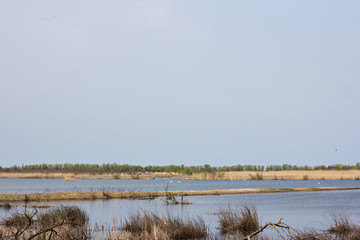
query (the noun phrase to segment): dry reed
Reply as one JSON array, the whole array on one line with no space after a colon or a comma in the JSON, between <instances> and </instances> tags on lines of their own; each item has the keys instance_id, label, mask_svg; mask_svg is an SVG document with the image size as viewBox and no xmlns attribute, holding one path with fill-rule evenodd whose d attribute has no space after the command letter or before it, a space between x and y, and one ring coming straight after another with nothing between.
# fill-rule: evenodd
<instances>
[{"instance_id":1,"label":"dry reed","mask_svg":"<svg viewBox=\"0 0 360 240\"><path fill-rule=\"evenodd\" d=\"M88 217L85 212L76 207L72 206L68 207L62 206L43 212L41 212L36 209L31 211L25 208L22 213L16 212L6 219L2 220L1 225L5 228L0 230L0 239L25 239L29 240L33 239L35 240L50 239L54 240L69 239L88 239L87 230Z\"/></svg>"},{"instance_id":2,"label":"dry reed","mask_svg":"<svg viewBox=\"0 0 360 240\"><path fill-rule=\"evenodd\" d=\"M9 210L13 207L12 206L10 203L6 202L7 203L0 204L0 208L4 208L5 210Z\"/></svg>"},{"instance_id":3,"label":"dry reed","mask_svg":"<svg viewBox=\"0 0 360 240\"><path fill-rule=\"evenodd\" d=\"M135 173L83 173L63 172L43 172L40 171L36 172L0 172L0 178L54 178L63 179L67 178L86 179L153 179L166 177L169 178L181 178L203 180L228 180L247 179L251 179L250 175L254 175L255 171L241 171L221 172L213 171L211 172L195 173L191 176L177 173L157 172L152 173L148 172ZM275 175L277 179L285 180L283 179L302 180L304 175L308 175L309 179L314 179L318 180L325 179L336 180L345 179L360 180L360 170L352 169L348 170L294 170L272 171L265 171L261 172L264 180L273 180Z\"/></svg>"},{"instance_id":4,"label":"dry reed","mask_svg":"<svg viewBox=\"0 0 360 240\"><path fill-rule=\"evenodd\" d=\"M234 209L229 207L225 209L220 210L218 214L219 219L220 231L223 235L229 234L234 235L238 235L245 236L255 231L259 228L259 221L257 211L255 205L251 204L252 205L242 205L238 206Z\"/></svg>"},{"instance_id":5,"label":"dry reed","mask_svg":"<svg viewBox=\"0 0 360 240\"><path fill-rule=\"evenodd\" d=\"M130 191L126 192L118 191L109 191L105 190L97 192L50 192L40 193L18 194L0 194L0 202L29 202L34 201L38 202L47 201L74 200L84 200L107 199L153 199L157 197L164 197L170 194L173 196L196 196L234 194L265 193L292 192L317 191L351 190L360 189L360 188L327 187L320 187L316 188L305 188L283 189L232 189L210 190L188 191L167 191L139 192Z\"/></svg>"},{"instance_id":6,"label":"dry reed","mask_svg":"<svg viewBox=\"0 0 360 240\"><path fill-rule=\"evenodd\" d=\"M121 228L123 232L132 234L130 235L136 239L143 237L146 239L157 239L153 237L160 235L165 239L172 239L176 240L187 239L202 239L206 238L207 234L207 228L202 218L193 218L183 219L179 217L174 217L169 214L165 217L160 217L153 213L148 213L147 214L145 210L142 214L138 212L137 214L130 215L128 219L125 220Z\"/></svg>"},{"instance_id":7,"label":"dry reed","mask_svg":"<svg viewBox=\"0 0 360 240\"><path fill-rule=\"evenodd\" d=\"M352 223L351 222L348 215L344 213L340 213L340 212L336 213L332 212L334 213L330 213L330 215L332 219L332 223L329 227L327 231L329 233L333 235L337 238L342 239L355 240L359 240L360 238L360 226Z\"/></svg>"}]
</instances>

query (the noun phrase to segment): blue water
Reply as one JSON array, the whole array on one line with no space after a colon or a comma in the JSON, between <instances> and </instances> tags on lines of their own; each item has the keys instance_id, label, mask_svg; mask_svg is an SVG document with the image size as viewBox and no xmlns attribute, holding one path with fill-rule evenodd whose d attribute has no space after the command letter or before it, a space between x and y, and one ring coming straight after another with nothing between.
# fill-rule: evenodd
<instances>
[{"instance_id":1,"label":"blue water","mask_svg":"<svg viewBox=\"0 0 360 240\"><path fill-rule=\"evenodd\" d=\"M87 212L89 216L91 225L95 224L108 226L113 225L115 220L115 226L120 226L120 220L126 218L133 213L146 211L148 213L152 212L161 216L169 213L173 216L191 217L195 217L199 216L203 218L206 224L213 233L216 233L218 229L218 220L217 213L224 208L230 207L234 209L238 206L244 204L255 204L262 224L269 222L276 222L282 217L284 222L297 229L303 229L307 227L312 227L318 229L326 229L328 223L330 218L329 214L333 212L342 212L347 213L354 222L358 223L360 214L360 190L348 190L344 191L302 192L273 193L234 195L202 196L185 197L193 204L187 205L166 205L161 197L154 200L122 200L118 199L87 201L68 201L44 203L52 206L67 205L74 205L78 206ZM6 216L19 209L15 207L9 213L0 208L0 216ZM276 235L275 230L269 231L266 232L271 235ZM24 204L17 204L21 207ZM40 203L29 203L31 204L38 204Z\"/></svg>"},{"instance_id":2,"label":"blue water","mask_svg":"<svg viewBox=\"0 0 360 240\"><path fill-rule=\"evenodd\" d=\"M356 180L232 180L216 180L212 181L208 180L204 181L196 180L185 180L161 179L148 180L144 179L77 179L73 182L60 179L24 179L18 178L14 179L2 178L0 181L0 193L18 193L51 192L89 191L95 191L100 190L103 188L118 191L159 191L167 189L170 190L202 190L225 189L258 188L289 188L312 187L360 187L360 181Z\"/></svg>"},{"instance_id":3,"label":"blue water","mask_svg":"<svg viewBox=\"0 0 360 240\"><path fill-rule=\"evenodd\" d=\"M168 212L173 215L194 217L201 216L211 229L215 230L218 226L216 213L222 209L228 207L235 207L244 204L255 204L258 210L259 217L264 225L267 221L276 222L281 218L288 224L299 229L309 226L319 228L323 228L330 212L337 211L341 211L347 213L357 221L360 213L360 190L348 190L346 191L303 192L235 195L203 196L197 196L187 197L185 198L193 204L187 205L166 205L161 198L153 200L120 200L114 199L110 200L88 201L77 202L76 204L89 212L91 222L111 223L114 217L119 219L129 216L127 215L142 210L151 211L160 215L165 214ZM74 204L74 202L58 203L59 204Z\"/></svg>"},{"instance_id":4,"label":"blue water","mask_svg":"<svg viewBox=\"0 0 360 240\"><path fill-rule=\"evenodd\" d=\"M203 218L211 231L216 232L218 228L218 219L216 213L225 207L235 207L239 205L252 203L257 206L259 217L264 225L267 221L276 222L281 218L286 223L295 228L300 229L307 227L314 227L318 229L325 229L328 221L330 212L339 211L349 214L350 218L358 222L360 217L360 190L348 190L344 191L300 192L254 194L236 195L202 196L185 197L193 204L187 205L166 205L161 197L154 200L122 200L116 199L88 201L68 201L44 203L52 206L65 205L77 205L88 213L91 225L96 223L107 226L112 225L115 218L115 225L119 226L120 219L126 218L129 214L144 210L160 215L169 214L185 217L194 217L199 216ZM109 180L87 179L77 179L73 182L67 182L61 179L0 179L0 193L55 192L101 190L102 188L125 191L131 190L136 191L167 190L200 190L223 189L258 188L289 188L312 187L360 187L360 181L354 180L238 180L231 181L225 180L208 181L190 180L157 179L153 180ZM1 219L22 207L22 203L13 208L9 212L0 208Z\"/></svg>"}]
</instances>

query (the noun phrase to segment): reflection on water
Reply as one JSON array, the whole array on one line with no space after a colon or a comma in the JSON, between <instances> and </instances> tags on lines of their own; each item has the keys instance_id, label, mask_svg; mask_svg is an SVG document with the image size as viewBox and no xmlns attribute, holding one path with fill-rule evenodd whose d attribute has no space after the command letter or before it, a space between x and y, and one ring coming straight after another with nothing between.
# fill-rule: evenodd
<instances>
[{"instance_id":1,"label":"reflection on water","mask_svg":"<svg viewBox=\"0 0 360 240\"><path fill-rule=\"evenodd\" d=\"M0 180L0 193L21 193L44 192L59 192L82 191L95 191L104 188L109 188L117 191L118 190L126 191L130 190L139 191L153 191L164 190L168 185L168 190L201 190L224 189L257 188L289 188L312 187L360 187L360 181L354 180L236 180L232 181L228 180L216 180L212 181L208 180L204 181L196 180L184 180L162 179L149 180L143 179L116 179L77 179L74 181L65 181L62 179L8 179L4 178Z\"/></svg>"},{"instance_id":2,"label":"reflection on water","mask_svg":"<svg viewBox=\"0 0 360 240\"><path fill-rule=\"evenodd\" d=\"M276 222L281 218L286 223L293 227L300 229L307 227L313 227L321 229L325 229L326 219L330 211L342 211L348 213L351 218L358 221L360 216L360 190L349 190L347 191L302 192L274 193L237 195L199 196L185 197L194 204L180 206L182 205L166 205L160 197L154 200L120 200L116 199L89 201L72 201L51 203L51 205L75 205L80 207L86 211L89 215L91 224L95 223L108 225L113 223L115 217L119 226L119 220L129 216L127 214L145 210L160 215L168 213L172 215L186 217L201 216L212 232L216 232L218 226L216 213L222 208L242 204L255 203L257 206L259 217L264 225L267 221ZM0 209L1 216L6 212Z\"/></svg>"},{"instance_id":3,"label":"reflection on water","mask_svg":"<svg viewBox=\"0 0 360 240\"><path fill-rule=\"evenodd\" d=\"M307 227L325 228L326 218L330 211L339 210L348 213L350 217L359 221L360 215L360 190L342 191L306 192L271 193L261 194L206 196L198 196L186 197L187 201L194 203L189 205L166 205L160 197L154 200L119 200L115 199L90 201L52 202L51 205L77 205L86 211L89 215L91 224L112 224L115 217L118 221L131 213L144 210L153 212L159 215L168 213L179 216L201 216L209 227L211 231L216 232L217 226L217 218L216 213L222 208L229 206L235 206L239 204L255 203L258 209L259 216L263 224L269 221L275 222L282 218L289 225L299 229ZM199 190L253 188L288 188L311 187L360 187L360 181L350 180L256 180L213 181L181 180L162 179L152 180L114 180L78 179L71 183L60 179L0 179L0 193L15 193L75 191L82 191L97 190L103 188L110 188L116 190L135 190L139 191L164 190L167 185L169 190ZM4 209L0 209L0 216L4 217L17 209L15 208L9 212Z\"/></svg>"},{"instance_id":4,"label":"reflection on water","mask_svg":"<svg viewBox=\"0 0 360 240\"><path fill-rule=\"evenodd\" d=\"M281 218L290 225L297 228L302 228L308 226L322 227L324 220L329 211L338 210L344 211L355 217L357 213L360 214L360 191L356 190L352 191L307 192L281 193L256 194L238 195L208 196L197 196L185 198L194 204L188 205L165 205L161 199L157 199L152 201L144 200L114 200L87 202L77 203L83 208L91 212L90 220L95 221L111 222L113 217L121 217L126 216L130 213L138 210L142 210L152 211L160 215L168 212L174 215L185 216L201 216L211 228L217 228L217 218L215 213L220 209L229 206L235 206L241 204L255 203L258 209L259 216L263 223L270 221L275 222Z\"/></svg>"}]
</instances>

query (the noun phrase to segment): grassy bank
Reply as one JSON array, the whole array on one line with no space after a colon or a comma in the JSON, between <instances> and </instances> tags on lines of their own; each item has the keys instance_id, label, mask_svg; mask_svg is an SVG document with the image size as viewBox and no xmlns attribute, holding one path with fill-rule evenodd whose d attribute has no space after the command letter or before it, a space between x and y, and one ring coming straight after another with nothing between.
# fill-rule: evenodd
<instances>
[{"instance_id":1,"label":"grassy bank","mask_svg":"<svg viewBox=\"0 0 360 240\"><path fill-rule=\"evenodd\" d=\"M20 202L43 201L79 200L86 200L109 199L153 199L157 197L174 196L193 196L216 195L241 194L262 193L298 192L311 191L349 190L356 190L360 188L349 188L327 187L319 187L317 188L302 188L270 189L236 189L214 190L192 191L145 191L141 192L127 191L110 191L86 192L67 192L45 193L16 194L0 194L0 202Z\"/></svg>"},{"instance_id":2,"label":"grassy bank","mask_svg":"<svg viewBox=\"0 0 360 240\"><path fill-rule=\"evenodd\" d=\"M250 179L261 180L360 180L360 170L350 169L352 170L311 170L267 171L236 171L226 172L216 171L197 173L190 175L176 173L158 172L160 173L146 172L124 173L97 173L57 172L42 171L30 172L0 172L0 178L42 178L65 179L144 179L167 178L183 178L201 180L232 180L245 179L252 180Z\"/></svg>"}]
</instances>

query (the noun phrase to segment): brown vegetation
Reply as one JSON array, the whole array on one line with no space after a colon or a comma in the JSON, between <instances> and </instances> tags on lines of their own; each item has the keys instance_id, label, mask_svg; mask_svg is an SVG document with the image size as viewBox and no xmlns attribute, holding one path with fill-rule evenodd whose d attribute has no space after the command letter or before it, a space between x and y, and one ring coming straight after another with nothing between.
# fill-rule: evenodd
<instances>
[{"instance_id":1,"label":"brown vegetation","mask_svg":"<svg viewBox=\"0 0 360 240\"><path fill-rule=\"evenodd\" d=\"M259 228L259 221L255 205L241 205L233 209L229 207L220 211L218 214L221 233L224 234L236 235L245 236L255 231Z\"/></svg>"},{"instance_id":2,"label":"brown vegetation","mask_svg":"<svg viewBox=\"0 0 360 240\"><path fill-rule=\"evenodd\" d=\"M50 210L43 213L37 210L29 211L26 207L23 213L16 212L9 217L5 219L0 223L2 227L0 230L0 239L25 239L29 240L34 239L34 240L47 239L59 240L64 239L87 239L87 228L88 218L85 212L74 206L68 207L62 206Z\"/></svg>"},{"instance_id":3,"label":"brown vegetation","mask_svg":"<svg viewBox=\"0 0 360 240\"><path fill-rule=\"evenodd\" d=\"M64 206L58 207L42 212L34 209L30 211L26 208L21 212L14 213L0 222L0 239L16 240L17 239L35 240L46 239L50 240L71 239L138 240L144 239L149 240L154 240L213 239L264 240L270 238L265 235L267 228L276 232L275 239L312 240L360 240L360 225L352 224L348 216L343 213L331 214L332 220L326 230L321 230L307 229L300 231L293 228L285 223L281 219L277 222L268 222L261 227L255 205L243 205L233 208L228 207L219 211L219 217L220 235L213 235L208 229L204 221L201 217L187 218L172 216L168 213L163 216L158 215L144 211L131 214L128 218L120 219L120 225L118 225L118 220L113 219L115 224L107 227L96 225L93 227L87 227L88 219L86 213L76 207L71 206L65 207Z\"/></svg>"},{"instance_id":4,"label":"brown vegetation","mask_svg":"<svg viewBox=\"0 0 360 240\"><path fill-rule=\"evenodd\" d=\"M129 217L129 218L125 220L123 225L121 227L122 231L130 233L133 238L138 239L157 239L156 236L160 235L162 239L175 239L173 240L182 239L204 239L207 235L207 228L202 218L187 219L183 219L179 217L174 217L169 214L165 217L160 217L153 213L147 214L145 210L142 214L138 213Z\"/></svg>"},{"instance_id":5,"label":"brown vegetation","mask_svg":"<svg viewBox=\"0 0 360 240\"><path fill-rule=\"evenodd\" d=\"M247 179L250 180L326 180L358 180L360 175L360 170L351 169L353 170L300 170L278 171L263 171L257 172L249 171L225 172L221 179L225 180ZM194 174L194 179L204 180L200 174Z\"/></svg>"},{"instance_id":6,"label":"brown vegetation","mask_svg":"<svg viewBox=\"0 0 360 240\"><path fill-rule=\"evenodd\" d=\"M263 173L258 172L255 174L249 174L251 180L263 180L264 178L263 177Z\"/></svg>"},{"instance_id":7,"label":"brown vegetation","mask_svg":"<svg viewBox=\"0 0 360 240\"><path fill-rule=\"evenodd\" d=\"M162 178L166 177L168 178L180 176L179 174L169 173L163 172L165 173L148 173L144 172L136 173L131 172L127 173L106 173L98 172L100 173L78 172L60 172L42 171L20 172L12 171L7 172L0 172L0 178L31 178L54 179L63 179L66 181L73 181L76 179L149 179Z\"/></svg>"},{"instance_id":8,"label":"brown vegetation","mask_svg":"<svg viewBox=\"0 0 360 240\"><path fill-rule=\"evenodd\" d=\"M156 172L139 172L117 173L106 173L98 172L100 173L80 172L58 172L44 171L18 172L14 171L4 172L0 172L0 178L53 178L70 180L71 181L75 179L151 179L167 177L168 178L183 178L201 180L236 180L240 179L257 180L308 180L306 179L313 180L360 180L360 170L351 169L349 170L300 170L266 171L261 171L257 172L251 171L232 171L226 172L218 171L214 171L195 173L191 176L178 173Z\"/></svg>"},{"instance_id":9,"label":"brown vegetation","mask_svg":"<svg viewBox=\"0 0 360 240\"><path fill-rule=\"evenodd\" d=\"M7 203L0 204L0 208L4 208L4 209L8 210L12 208L12 205L10 203L6 202Z\"/></svg>"},{"instance_id":10,"label":"brown vegetation","mask_svg":"<svg viewBox=\"0 0 360 240\"><path fill-rule=\"evenodd\" d=\"M331 234L342 239L346 239L351 240L360 239L360 226L359 226L350 222L349 216L343 213L331 213L332 220L332 224L329 227L327 231Z\"/></svg>"},{"instance_id":11,"label":"brown vegetation","mask_svg":"<svg viewBox=\"0 0 360 240\"><path fill-rule=\"evenodd\" d=\"M317 188L302 188L268 189L232 189L212 190L190 191L148 191L142 192L126 191L109 191L105 190L97 192L54 192L19 194L0 194L0 202L27 202L36 201L40 202L47 201L74 200L84 200L107 199L152 199L158 197L165 197L169 194L173 196L192 196L215 195L243 194L258 193L268 193L291 192L316 191L343 190L355 190L360 188L327 187L319 187Z\"/></svg>"}]
</instances>

